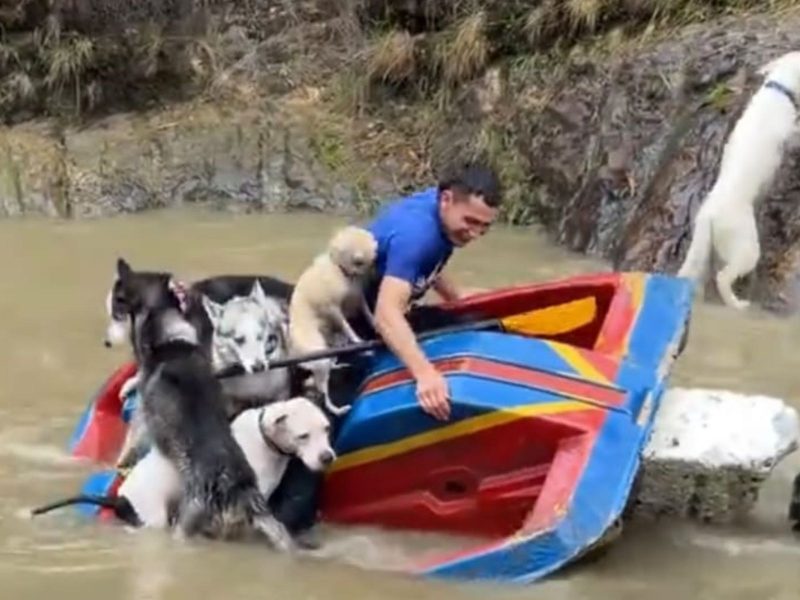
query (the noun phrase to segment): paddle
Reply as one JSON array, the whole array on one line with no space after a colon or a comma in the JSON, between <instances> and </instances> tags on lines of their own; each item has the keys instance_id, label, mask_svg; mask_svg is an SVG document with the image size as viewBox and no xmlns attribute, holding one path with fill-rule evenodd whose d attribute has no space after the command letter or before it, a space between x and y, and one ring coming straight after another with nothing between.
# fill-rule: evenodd
<instances>
[{"instance_id":1,"label":"paddle","mask_svg":"<svg viewBox=\"0 0 800 600\"><path fill-rule=\"evenodd\" d=\"M417 339L422 340L445 334L465 331L496 328L502 331L530 336L553 335L573 330L589 323L596 317L596 299L592 296L508 316L458 324L423 332ZM343 356L384 347L385 343L381 338L358 343L290 357L270 362L268 369L277 369L315 360ZM218 373L216 378L225 378L243 373L238 365Z\"/></svg>"}]
</instances>

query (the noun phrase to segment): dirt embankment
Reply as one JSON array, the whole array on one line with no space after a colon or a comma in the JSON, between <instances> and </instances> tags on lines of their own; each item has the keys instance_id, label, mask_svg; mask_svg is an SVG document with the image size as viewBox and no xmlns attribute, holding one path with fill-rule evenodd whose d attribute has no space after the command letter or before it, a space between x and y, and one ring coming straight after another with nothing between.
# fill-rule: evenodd
<instances>
[{"instance_id":1,"label":"dirt embankment","mask_svg":"<svg viewBox=\"0 0 800 600\"><path fill-rule=\"evenodd\" d=\"M715 177L723 142L759 80L755 69L774 56L800 47L800 10L788 2L731 1L723 5L681 0L669 5L648 0L519 1L438 3L425 0L191 2L141 2L74 0L48 14L45 1L0 2L0 111L6 125L0 132L0 214L39 212L76 218L196 202L234 210L283 210L370 211L381 200L431 180L442 165L459 156L480 155L494 162L507 185L504 219L516 223L543 222L559 243L608 258L619 268L675 272L688 246L693 216ZM777 181L757 210L763 253L757 272L756 300L771 308L794 309L799 298L800 241L799 153L791 149ZM119 30L120 14L130 27Z\"/></svg>"}]
</instances>

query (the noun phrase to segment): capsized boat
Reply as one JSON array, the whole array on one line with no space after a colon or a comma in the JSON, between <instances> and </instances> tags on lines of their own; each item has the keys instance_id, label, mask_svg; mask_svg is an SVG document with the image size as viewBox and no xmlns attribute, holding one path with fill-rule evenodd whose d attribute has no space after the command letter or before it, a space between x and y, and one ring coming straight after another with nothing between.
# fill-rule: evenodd
<instances>
[{"instance_id":1,"label":"capsized boat","mask_svg":"<svg viewBox=\"0 0 800 600\"><path fill-rule=\"evenodd\" d=\"M424 340L421 347L447 379L451 397L451 419L442 423L420 411L411 375L387 349L376 353L351 411L345 417L334 443L338 457L326 474L320 509L322 522L447 533L480 540L452 553L429 558L410 569L416 574L461 579L486 579L530 583L567 565L601 542L617 525L628 500L673 362L684 346L691 314L693 282L665 275L632 272L593 274L496 290L447 305L448 309L497 319L526 313L527 332L480 330L453 332ZM73 455L111 464L117 457L132 408L118 398L121 385L136 369L128 363L112 374L89 404L70 442ZM125 474L106 469L89 477L82 491L86 493L114 494ZM112 518L109 510L81 504L81 510L105 519Z\"/></svg>"}]
</instances>

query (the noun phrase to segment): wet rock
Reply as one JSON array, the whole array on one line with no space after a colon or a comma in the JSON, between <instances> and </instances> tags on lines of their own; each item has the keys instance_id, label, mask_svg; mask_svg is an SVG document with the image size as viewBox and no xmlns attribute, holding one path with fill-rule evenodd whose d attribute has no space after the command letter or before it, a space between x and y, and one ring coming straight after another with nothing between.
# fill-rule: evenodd
<instances>
[{"instance_id":1,"label":"wet rock","mask_svg":"<svg viewBox=\"0 0 800 600\"><path fill-rule=\"evenodd\" d=\"M636 486L631 515L650 518L668 515L717 523L729 523L744 517L754 508L761 488L779 463L797 450L800 437L800 423L797 411L782 400L768 396L739 394L731 391L695 388L671 388L663 395L661 407L655 419L651 436L642 454L643 463Z\"/></svg>"},{"instance_id":2,"label":"wet rock","mask_svg":"<svg viewBox=\"0 0 800 600\"><path fill-rule=\"evenodd\" d=\"M343 181L316 159L300 122L283 113L257 110L226 110L217 106L205 105L160 112L152 115L116 115L82 129L58 129L37 123L0 130L0 215L41 214L83 218L194 204L230 211L243 212L309 209L318 211L347 212L353 209L353 182Z\"/></svg>"},{"instance_id":3,"label":"wet rock","mask_svg":"<svg viewBox=\"0 0 800 600\"><path fill-rule=\"evenodd\" d=\"M754 90L762 83L755 70L771 58L800 46L800 14L777 17L739 17L687 28L664 42L625 53L616 58L576 57L561 79L549 82L552 98L544 110L520 110L515 118L519 146L529 169L541 187L536 209L559 241L572 249L609 258L615 268L675 273L689 245L694 214L715 180L723 144ZM798 269L800 233L800 152L790 149L776 182L756 209L764 254L757 268L754 300L768 308L793 310L800 304ZM524 85L512 93L525 97ZM620 168L617 153L626 155Z\"/></svg>"}]
</instances>

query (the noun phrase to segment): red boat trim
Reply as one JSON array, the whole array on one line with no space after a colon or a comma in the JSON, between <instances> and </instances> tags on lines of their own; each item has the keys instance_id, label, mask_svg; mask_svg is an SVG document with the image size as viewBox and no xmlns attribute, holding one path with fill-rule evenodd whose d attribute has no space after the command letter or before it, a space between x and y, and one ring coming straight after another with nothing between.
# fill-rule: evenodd
<instances>
[{"instance_id":1,"label":"red boat trim","mask_svg":"<svg viewBox=\"0 0 800 600\"><path fill-rule=\"evenodd\" d=\"M618 407L625 401L626 392L622 389L564 374L516 365L482 358L461 356L432 361L441 373L457 373L462 372L473 376L487 378L558 394L576 400L581 400L596 405L609 408ZM360 394L375 393L411 382L413 378L407 369L399 369L378 376L368 381Z\"/></svg>"}]
</instances>

